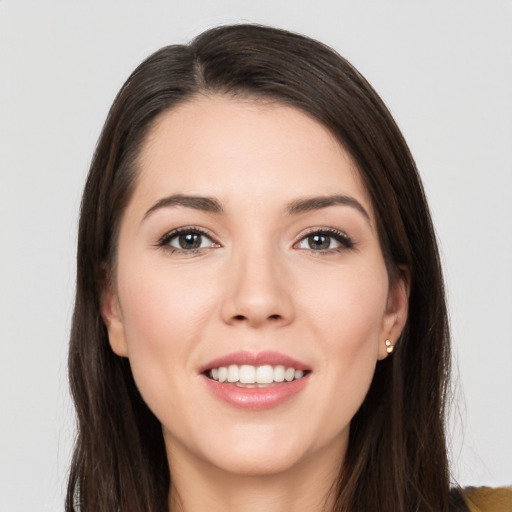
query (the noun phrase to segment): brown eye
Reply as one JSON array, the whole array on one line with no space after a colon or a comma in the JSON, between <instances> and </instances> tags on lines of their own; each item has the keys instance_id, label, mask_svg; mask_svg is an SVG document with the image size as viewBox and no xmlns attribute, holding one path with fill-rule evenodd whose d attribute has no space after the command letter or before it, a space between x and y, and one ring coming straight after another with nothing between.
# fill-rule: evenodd
<instances>
[{"instance_id":1,"label":"brown eye","mask_svg":"<svg viewBox=\"0 0 512 512\"><path fill-rule=\"evenodd\" d=\"M196 249L200 247L202 242L203 235L195 233L190 233L186 234L178 235L177 240L179 248L187 250L188 249Z\"/></svg>"},{"instance_id":2,"label":"brown eye","mask_svg":"<svg viewBox=\"0 0 512 512\"><path fill-rule=\"evenodd\" d=\"M171 232L162 239L160 245L167 246L180 251L192 251L204 248L213 247L217 247L217 245L205 234L199 231L191 230L185 230L177 232Z\"/></svg>"},{"instance_id":3,"label":"brown eye","mask_svg":"<svg viewBox=\"0 0 512 512\"><path fill-rule=\"evenodd\" d=\"M323 234L315 234L307 237L307 242L310 249L317 250L326 250L330 248L331 242L331 237Z\"/></svg>"},{"instance_id":4,"label":"brown eye","mask_svg":"<svg viewBox=\"0 0 512 512\"><path fill-rule=\"evenodd\" d=\"M312 232L303 237L296 245L295 247L299 249L304 249L317 252L323 252L336 251L346 249L350 249L354 247L354 243L347 235L340 231L331 229L325 229Z\"/></svg>"}]
</instances>

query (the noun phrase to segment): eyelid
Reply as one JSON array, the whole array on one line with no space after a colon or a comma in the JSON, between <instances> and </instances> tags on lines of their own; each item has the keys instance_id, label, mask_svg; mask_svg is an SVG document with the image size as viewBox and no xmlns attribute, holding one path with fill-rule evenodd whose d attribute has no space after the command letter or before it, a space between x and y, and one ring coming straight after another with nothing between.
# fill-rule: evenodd
<instances>
[{"instance_id":1,"label":"eyelid","mask_svg":"<svg viewBox=\"0 0 512 512\"><path fill-rule=\"evenodd\" d=\"M342 250L352 249L356 244L354 240L349 235L342 231L331 227L323 227L317 227L309 228L301 233L297 238L293 245L294 248L307 237L316 234L326 235L336 239L341 245L340 247L322 250L306 249L301 250L308 250L319 254L324 253L334 252Z\"/></svg>"},{"instance_id":2,"label":"eyelid","mask_svg":"<svg viewBox=\"0 0 512 512\"><path fill-rule=\"evenodd\" d=\"M208 230L202 227L191 225L187 226L182 226L169 231L159 238L155 246L159 248L163 248L172 252L194 253L206 248L201 248L186 250L174 247L169 245L170 241L181 234L188 233L196 233L209 239L212 243L212 247L219 247L221 246L214 235Z\"/></svg>"}]
</instances>

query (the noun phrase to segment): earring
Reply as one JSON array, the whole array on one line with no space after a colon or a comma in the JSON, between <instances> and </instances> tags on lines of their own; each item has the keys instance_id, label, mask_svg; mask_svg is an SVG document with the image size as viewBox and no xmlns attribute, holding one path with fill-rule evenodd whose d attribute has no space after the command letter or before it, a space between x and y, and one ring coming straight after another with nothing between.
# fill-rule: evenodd
<instances>
[{"instance_id":1,"label":"earring","mask_svg":"<svg viewBox=\"0 0 512 512\"><path fill-rule=\"evenodd\" d=\"M389 339L387 339L385 340L386 350L388 354L391 354L393 352L394 348L394 346Z\"/></svg>"}]
</instances>

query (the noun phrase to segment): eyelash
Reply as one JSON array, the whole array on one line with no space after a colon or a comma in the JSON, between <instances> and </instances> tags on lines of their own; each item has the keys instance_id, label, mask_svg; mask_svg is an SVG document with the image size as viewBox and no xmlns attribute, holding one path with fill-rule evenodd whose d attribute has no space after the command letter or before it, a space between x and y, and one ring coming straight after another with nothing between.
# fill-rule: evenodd
<instances>
[{"instance_id":1,"label":"eyelash","mask_svg":"<svg viewBox=\"0 0 512 512\"><path fill-rule=\"evenodd\" d=\"M355 241L345 233L333 228L314 228L304 233L303 233L298 241L293 245L295 246L310 237L316 235L321 235L333 239L341 245L339 247L320 250L311 249L305 249L317 255L326 255L352 249L356 246Z\"/></svg>"},{"instance_id":2,"label":"eyelash","mask_svg":"<svg viewBox=\"0 0 512 512\"><path fill-rule=\"evenodd\" d=\"M190 255L196 254L207 247L201 247L189 249L178 248L170 245L171 241L182 235L192 234L207 238L211 241L211 247L220 247L220 244L214 241L213 237L209 233L202 229L194 226L187 226L172 230L161 237L157 242L156 246L165 250L171 254L179 253ZM347 250L353 249L356 244L349 236L342 232L333 228L314 228L302 234L298 241L294 243L294 248L299 244L308 238L317 235L324 236L333 239L340 244L340 247L317 250L310 248L302 249L320 255L324 255L341 252Z\"/></svg>"},{"instance_id":3,"label":"eyelash","mask_svg":"<svg viewBox=\"0 0 512 512\"><path fill-rule=\"evenodd\" d=\"M211 247L219 247L220 245L214 241L212 236L209 233L202 229L194 226L187 226L178 228L171 231L162 236L157 243L156 246L165 250L171 254L177 253L190 255L199 253L204 247L188 249L184 249L171 246L170 242L181 235L193 234L208 238L212 243Z\"/></svg>"}]
</instances>

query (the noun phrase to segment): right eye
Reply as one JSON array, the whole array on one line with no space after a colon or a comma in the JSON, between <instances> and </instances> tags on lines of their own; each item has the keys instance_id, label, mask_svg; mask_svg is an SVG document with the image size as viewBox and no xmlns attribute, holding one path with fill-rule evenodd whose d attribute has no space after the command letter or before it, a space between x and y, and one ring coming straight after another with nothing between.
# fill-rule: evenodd
<instances>
[{"instance_id":1,"label":"right eye","mask_svg":"<svg viewBox=\"0 0 512 512\"><path fill-rule=\"evenodd\" d=\"M220 247L210 237L200 230L188 228L182 228L172 231L167 234L160 240L159 245L172 250L172 251L187 252L195 252L201 249L212 247Z\"/></svg>"}]
</instances>

